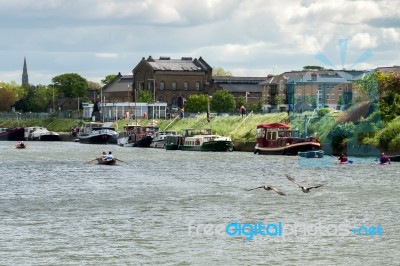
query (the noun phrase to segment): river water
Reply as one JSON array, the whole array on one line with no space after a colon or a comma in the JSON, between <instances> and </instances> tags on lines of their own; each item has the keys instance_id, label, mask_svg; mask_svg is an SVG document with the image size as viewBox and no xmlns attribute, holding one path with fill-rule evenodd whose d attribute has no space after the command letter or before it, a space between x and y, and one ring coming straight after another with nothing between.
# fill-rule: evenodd
<instances>
[{"instance_id":1,"label":"river water","mask_svg":"<svg viewBox=\"0 0 400 266\"><path fill-rule=\"evenodd\" d=\"M384 166L377 165L373 158L350 158L355 162L350 165L337 165L336 158L327 156L321 159L300 159L296 157L256 155L244 152L210 153L120 147L112 145L92 145L69 142L27 142L27 149L14 149L14 143L2 141L0 145L0 265L382 265L399 265L400 251L400 195L399 191L400 163ZM99 155L103 150L110 151L121 161L114 166L105 166L87 162ZM322 187L304 193L286 178L286 174L305 184L312 185L323 183ZM288 196L283 196L261 189L245 191L265 183L276 186ZM258 231L248 231L258 223L267 227ZM241 232L243 226L248 228Z\"/></svg>"}]
</instances>

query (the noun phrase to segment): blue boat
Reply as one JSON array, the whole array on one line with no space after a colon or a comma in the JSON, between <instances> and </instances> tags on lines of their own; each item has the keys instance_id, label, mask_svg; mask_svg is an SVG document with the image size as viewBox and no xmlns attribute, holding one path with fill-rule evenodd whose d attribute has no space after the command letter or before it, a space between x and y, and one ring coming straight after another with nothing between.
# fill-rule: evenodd
<instances>
[{"instance_id":1,"label":"blue boat","mask_svg":"<svg viewBox=\"0 0 400 266\"><path fill-rule=\"evenodd\" d=\"M298 156L308 158L323 158L324 154L324 151L322 150L309 150L311 151L299 152L298 151Z\"/></svg>"}]
</instances>

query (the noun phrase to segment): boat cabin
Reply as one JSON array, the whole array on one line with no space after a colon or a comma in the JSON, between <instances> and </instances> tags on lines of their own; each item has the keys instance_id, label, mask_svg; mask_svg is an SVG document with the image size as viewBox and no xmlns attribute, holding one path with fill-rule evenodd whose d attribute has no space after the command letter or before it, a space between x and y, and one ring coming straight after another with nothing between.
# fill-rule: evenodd
<instances>
[{"instance_id":1,"label":"boat cabin","mask_svg":"<svg viewBox=\"0 0 400 266\"><path fill-rule=\"evenodd\" d=\"M103 123L95 122L87 122L89 123L84 123L79 132L80 135L88 135L95 131L97 131L100 133L107 133L111 131L115 131L115 128L109 127L104 127L104 125Z\"/></svg>"},{"instance_id":2,"label":"boat cabin","mask_svg":"<svg viewBox=\"0 0 400 266\"><path fill-rule=\"evenodd\" d=\"M141 126L138 124L135 125L131 124L126 124L124 127L124 128L123 136L120 137L126 137L131 135L132 134L139 134L141 129Z\"/></svg>"},{"instance_id":3,"label":"boat cabin","mask_svg":"<svg viewBox=\"0 0 400 266\"><path fill-rule=\"evenodd\" d=\"M289 125L282 123L264 123L266 124L261 124L257 126L256 139L258 145L262 147L280 147L292 144L300 135L298 130L292 130Z\"/></svg>"},{"instance_id":4,"label":"boat cabin","mask_svg":"<svg viewBox=\"0 0 400 266\"><path fill-rule=\"evenodd\" d=\"M197 135L212 135L212 130L210 129L183 129L182 132L182 137L191 137Z\"/></svg>"}]
</instances>

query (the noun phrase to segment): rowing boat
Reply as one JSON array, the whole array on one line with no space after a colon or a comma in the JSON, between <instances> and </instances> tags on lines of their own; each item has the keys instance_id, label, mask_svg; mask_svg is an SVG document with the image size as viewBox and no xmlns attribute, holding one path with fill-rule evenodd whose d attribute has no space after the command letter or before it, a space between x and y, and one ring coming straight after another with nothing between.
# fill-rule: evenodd
<instances>
[{"instance_id":1,"label":"rowing boat","mask_svg":"<svg viewBox=\"0 0 400 266\"><path fill-rule=\"evenodd\" d=\"M98 164L109 165L115 165L116 163L116 159L106 160L101 159L103 158L97 158Z\"/></svg>"}]
</instances>

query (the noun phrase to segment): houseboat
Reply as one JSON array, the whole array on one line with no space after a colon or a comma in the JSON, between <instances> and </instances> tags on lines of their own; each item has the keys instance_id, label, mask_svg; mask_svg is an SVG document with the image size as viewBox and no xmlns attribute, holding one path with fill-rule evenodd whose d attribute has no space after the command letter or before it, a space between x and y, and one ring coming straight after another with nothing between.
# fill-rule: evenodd
<instances>
[{"instance_id":1,"label":"houseboat","mask_svg":"<svg viewBox=\"0 0 400 266\"><path fill-rule=\"evenodd\" d=\"M24 138L24 129L23 127L19 127L17 128L0 128L0 141L22 141Z\"/></svg>"},{"instance_id":2,"label":"houseboat","mask_svg":"<svg viewBox=\"0 0 400 266\"><path fill-rule=\"evenodd\" d=\"M183 141L183 137L180 135L167 135L165 141L164 149L165 148L167 150L178 150L181 145L182 145Z\"/></svg>"},{"instance_id":3,"label":"houseboat","mask_svg":"<svg viewBox=\"0 0 400 266\"><path fill-rule=\"evenodd\" d=\"M84 124L79 132L78 137L80 143L89 144L117 144L118 134L113 127L104 127L102 123L93 122L89 122Z\"/></svg>"},{"instance_id":4,"label":"houseboat","mask_svg":"<svg viewBox=\"0 0 400 266\"><path fill-rule=\"evenodd\" d=\"M119 133L117 142L119 146L128 147L132 147L136 144L133 137L131 136L133 136L140 133L141 129L141 126L138 124L126 124L124 127L124 131Z\"/></svg>"},{"instance_id":5,"label":"houseboat","mask_svg":"<svg viewBox=\"0 0 400 266\"><path fill-rule=\"evenodd\" d=\"M58 132L50 131L45 127L40 127L36 126L38 127L25 127L24 132L24 139L26 140L30 140L49 141L61 141L61 138Z\"/></svg>"},{"instance_id":6,"label":"houseboat","mask_svg":"<svg viewBox=\"0 0 400 266\"><path fill-rule=\"evenodd\" d=\"M297 155L301 152L304 152L312 150L320 150L321 146L320 141L313 137L309 137L301 138L298 130L292 130L289 124L282 123L265 123L257 125L256 141L256 145L254 151L255 154L284 155Z\"/></svg>"},{"instance_id":7,"label":"houseboat","mask_svg":"<svg viewBox=\"0 0 400 266\"><path fill-rule=\"evenodd\" d=\"M154 136L150 145L150 147L155 148L163 148L165 147L166 137L169 136L176 136L178 132L174 131L158 131L160 132L156 132L155 136Z\"/></svg>"},{"instance_id":8,"label":"houseboat","mask_svg":"<svg viewBox=\"0 0 400 266\"><path fill-rule=\"evenodd\" d=\"M160 129L156 126L153 125L141 126L137 124L135 125L128 125L124 126L124 131L118 138L118 145L126 147L126 146L135 147L150 147L151 144L155 135L159 130Z\"/></svg>"},{"instance_id":9,"label":"houseboat","mask_svg":"<svg viewBox=\"0 0 400 266\"><path fill-rule=\"evenodd\" d=\"M214 134L212 134L211 129L204 129L200 130L190 129L184 129L182 135L183 139L183 143L179 147L180 150L201 151L233 151L233 143L230 137L225 137Z\"/></svg>"},{"instance_id":10,"label":"houseboat","mask_svg":"<svg viewBox=\"0 0 400 266\"><path fill-rule=\"evenodd\" d=\"M159 130L159 128L158 126L150 125L146 125L148 126L141 127L141 129L140 133L133 136L134 144L135 142L134 147L146 147L144 148L150 147L154 137Z\"/></svg>"}]
</instances>

